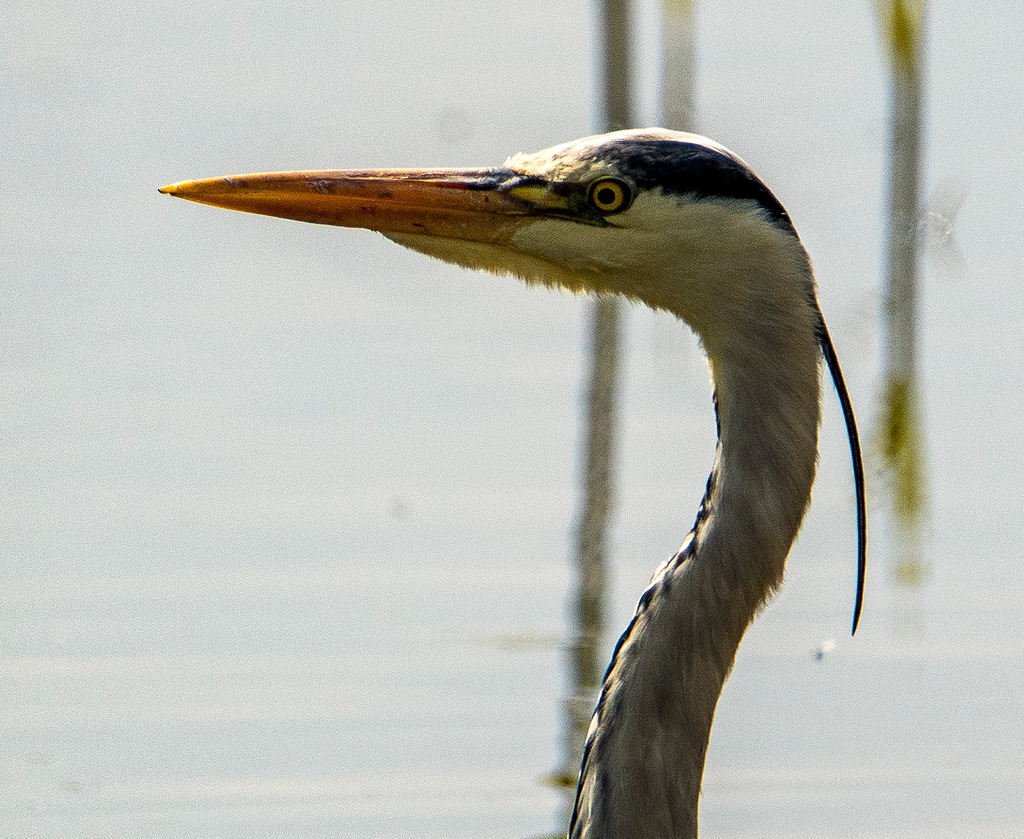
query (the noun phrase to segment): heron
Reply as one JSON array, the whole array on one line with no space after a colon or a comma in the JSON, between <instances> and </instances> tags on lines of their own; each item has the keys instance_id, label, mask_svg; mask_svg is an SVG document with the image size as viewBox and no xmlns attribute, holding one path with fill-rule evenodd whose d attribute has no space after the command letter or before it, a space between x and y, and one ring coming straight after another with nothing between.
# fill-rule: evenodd
<instances>
[{"instance_id":1,"label":"heron","mask_svg":"<svg viewBox=\"0 0 1024 839\"><path fill-rule=\"evenodd\" d=\"M679 549L657 568L611 658L588 732L568 834L571 839L691 839L698 836L698 800L715 709L746 629L782 584L787 557L808 509L818 454L822 358L831 374L846 422L855 479L858 543L854 633L861 613L866 559L866 519L860 446L852 406L818 300L811 261L785 208L743 159L704 136L659 129L611 132L508 158L500 167L473 169L395 169L275 172L184 182L160 188L165 194L226 208L309 222L375 230L401 245L449 262L572 292L614 294L675 315L695 331L708 358L718 438L712 470L693 526Z\"/></svg>"}]
</instances>

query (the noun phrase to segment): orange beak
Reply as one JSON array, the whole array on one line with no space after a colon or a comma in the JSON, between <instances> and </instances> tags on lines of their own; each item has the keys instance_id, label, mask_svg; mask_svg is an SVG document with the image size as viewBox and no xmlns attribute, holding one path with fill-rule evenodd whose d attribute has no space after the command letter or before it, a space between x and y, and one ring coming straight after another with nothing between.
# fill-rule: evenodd
<instances>
[{"instance_id":1,"label":"orange beak","mask_svg":"<svg viewBox=\"0 0 1024 839\"><path fill-rule=\"evenodd\" d=\"M218 207L308 222L369 229L388 234L411 234L499 245L507 243L514 230L548 210L533 201L537 188L522 185L523 177L507 169L394 169L284 172L243 175L184 182L160 188L159 192Z\"/></svg>"}]
</instances>

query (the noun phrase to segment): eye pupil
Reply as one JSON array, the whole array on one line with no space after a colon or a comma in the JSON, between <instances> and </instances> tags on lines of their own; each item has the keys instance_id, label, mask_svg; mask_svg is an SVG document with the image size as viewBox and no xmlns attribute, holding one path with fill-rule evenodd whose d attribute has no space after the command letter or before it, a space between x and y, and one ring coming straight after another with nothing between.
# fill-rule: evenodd
<instances>
[{"instance_id":1,"label":"eye pupil","mask_svg":"<svg viewBox=\"0 0 1024 839\"><path fill-rule=\"evenodd\" d=\"M616 196L616 191L608 187L603 187L598 191L597 196L598 202L603 205L608 205L614 203Z\"/></svg>"}]
</instances>

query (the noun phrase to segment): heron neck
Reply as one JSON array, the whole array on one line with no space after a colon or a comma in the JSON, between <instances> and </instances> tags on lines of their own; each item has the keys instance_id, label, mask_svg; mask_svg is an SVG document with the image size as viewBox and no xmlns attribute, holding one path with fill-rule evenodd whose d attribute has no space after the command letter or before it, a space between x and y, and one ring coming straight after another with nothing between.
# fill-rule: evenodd
<instances>
[{"instance_id":1,"label":"heron neck","mask_svg":"<svg viewBox=\"0 0 1024 839\"><path fill-rule=\"evenodd\" d=\"M729 603L745 629L757 610L782 582L785 560L799 530L810 499L816 469L820 398L819 347L812 329L801 342L790 341L785 365L769 371L740 363L735 359L711 358L719 422L719 441L714 468L713 483L705 500L705 523L695 530L695 565L714 582L713 591L695 590L703 602L713 602L714 594L727 586Z\"/></svg>"},{"instance_id":2,"label":"heron neck","mask_svg":"<svg viewBox=\"0 0 1024 839\"><path fill-rule=\"evenodd\" d=\"M698 797L715 708L747 626L782 581L785 561L807 508L815 472L819 414L819 350L811 316L799 315L795 326L780 333L761 321L777 326L777 318L752 319L740 350L707 344L716 392L719 424L719 443L709 488L694 528L679 553L657 571L613 657L591 732L581 777L571 836L575 839L698 837Z\"/></svg>"}]
</instances>

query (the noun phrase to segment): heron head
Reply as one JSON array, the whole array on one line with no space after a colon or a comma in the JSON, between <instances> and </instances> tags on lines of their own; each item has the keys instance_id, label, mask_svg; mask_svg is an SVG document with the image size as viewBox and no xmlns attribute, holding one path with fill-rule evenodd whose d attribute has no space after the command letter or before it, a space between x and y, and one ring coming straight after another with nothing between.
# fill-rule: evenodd
<instances>
[{"instance_id":1,"label":"heron head","mask_svg":"<svg viewBox=\"0 0 1024 839\"><path fill-rule=\"evenodd\" d=\"M797 270L807 262L786 211L744 162L720 145L697 135L654 129L621 131L590 137L530 154L513 155L500 168L302 171L233 176L181 183L161 188L161 192L216 206L311 222L376 230L403 245L449 262L580 292L618 293L681 315L707 340L720 320L760 308L749 300L750 289L764 284L756 271L773 253L796 259Z\"/></svg>"}]
</instances>

